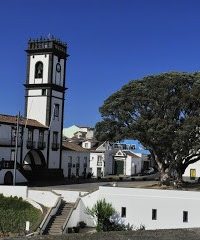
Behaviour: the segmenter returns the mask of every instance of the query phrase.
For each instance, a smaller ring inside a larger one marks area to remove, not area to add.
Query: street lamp
[[[17,159],[18,145],[19,129],[19,125],[20,113],[18,113],[17,120],[17,126],[15,140],[15,150],[14,165],[14,171],[13,182],[13,186],[16,185],[16,175],[17,163]]]

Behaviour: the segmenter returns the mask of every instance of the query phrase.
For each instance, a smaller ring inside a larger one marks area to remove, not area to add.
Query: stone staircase
[[[62,201],[58,210],[56,214],[52,217],[47,226],[43,234],[55,235],[59,235],[63,234],[62,229],[63,225],[68,217],[71,211],[74,207],[74,203],[68,203],[62,200]]]

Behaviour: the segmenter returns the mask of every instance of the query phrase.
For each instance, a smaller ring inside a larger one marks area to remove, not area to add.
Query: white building
[[[84,139],[93,139],[94,137],[94,128],[85,126],[81,126],[73,125],[71,126],[63,129],[63,137],[69,139],[73,138]]]
[[[194,163],[189,165],[186,169],[183,175],[183,180],[188,181],[194,182],[198,181],[199,183],[200,175],[200,165],[199,161],[198,161]]]
[[[81,177],[86,178],[89,172],[89,168],[90,152],[86,149],[85,149],[78,145],[74,143],[68,142],[63,142],[62,161],[62,167],[64,176],[68,178],[77,177]]]
[[[141,173],[143,165],[143,162],[142,157],[129,150],[118,150],[116,154],[114,156],[114,173],[117,175],[121,175],[130,176],[136,174]]]

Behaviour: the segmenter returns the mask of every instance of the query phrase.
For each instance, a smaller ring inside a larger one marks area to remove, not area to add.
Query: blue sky
[[[200,71],[200,0],[55,0],[0,0],[0,77],[1,81],[0,94],[0,113],[15,115],[19,110],[24,112],[24,87],[26,64],[26,55],[24,51],[28,38],[46,36],[50,33],[67,42],[70,56],[68,60],[66,80],[68,89],[66,94],[64,127],[74,124],[94,126],[96,122],[100,120],[100,116],[98,110],[108,96],[119,89],[130,80],[137,79],[147,75],[170,71]]]

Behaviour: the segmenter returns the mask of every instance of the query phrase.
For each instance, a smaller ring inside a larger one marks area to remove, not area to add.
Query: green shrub
[[[34,231],[37,227],[41,221],[42,215],[41,211],[33,207],[30,203],[26,202],[21,198],[15,197],[5,197],[2,195],[0,195],[0,232],[5,233],[16,233],[21,234],[25,233],[25,222],[28,221],[30,222],[30,231]]]

